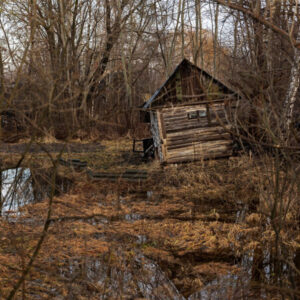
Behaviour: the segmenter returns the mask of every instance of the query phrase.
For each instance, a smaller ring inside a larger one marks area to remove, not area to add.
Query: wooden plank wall
[[[151,126],[150,131],[151,131],[154,143],[154,146],[157,152],[156,155],[158,155],[159,158],[162,163],[164,160],[163,152],[162,150],[163,146],[161,137],[161,133],[160,122],[159,124],[157,115],[160,113],[157,111],[151,111],[150,114]]]
[[[160,128],[159,132],[163,151],[161,160],[165,162],[171,163],[196,160],[210,158],[229,156],[232,154],[232,139],[229,130],[231,129],[224,103],[219,103],[215,104],[202,104],[191,106],[185,106],[161,109],[158,114],[160,120],[158,124]],[[200,117],[193,119],[188,119],[188,113],[199,111]]]

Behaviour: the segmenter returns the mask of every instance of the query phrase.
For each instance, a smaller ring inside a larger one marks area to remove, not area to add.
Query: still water
[[[50,195],[51,191],[51,170],[49,169],[13,168],[15,169],[7,169],[2,171],[0,175],[1,198],[0,201],[0,213],[3,215],[18,211],[19,208],[27,204],[34,203],[41,201]],[[56,175],[56,180],[55,193],[56,195],[62,192],[67,192],[71,185],[71,181],[65,178]]]
[[[270,255],[270,251],[254,252],[244,256],[236,262],[241,268],[240,273],[222,275],[204,285],[202,289],[190,295],[186,298],[182,295],[174,284],[162,270],[157,263],[147,258],[138,250],[148,243],[148,237],[144,235],[138,235],[136,241],[137,249],[133,250],[135,254],[129,263],[126,258],[120,266],[110,266],[106,260],[84,258],[80,259],[71,259],[62,264],[59,274],[65,280],[74,280],[77,274],[108,292],[99,299],[116,299],[125,294],[130,300],[132,295],[149,299],[176,299],[180,300],[211,299],[252,299],[256,298],[263,299],[269,299],[270,293],[263,287],[274,283],[274,264]],[[0,211],[3,216],[18,212],[19,208],[25,205],[42,201],[51,194],[51,170],[23,168],[16,169],[6,169],[1,172],[0,182],[1,192]],[[55,194],[64,193],[68,191],[72,184],[70,180],[57,176],[55,186]],[[141,220],[143,216],[133,213],[124,215],[124,221],[131,223]],[[284,264],[281,271],[283,278],[288,278],[292,271]],[[243,206],[242,210],[237,215],[237,223],[242,221],[248,207]],[[148,200],[154,196],[152,191],[143,196]],[[116,257],[122,261],[122,249]],[[56,296],[60,295],[59,291],[54,289],[53,292]],[[103,233],[100,238],[105,238],[107,234]],[[262,261],[258,266],[255,261]],[[281,296],[274,292],[273,296]],[[261,285],[256,284],[261,280]]]

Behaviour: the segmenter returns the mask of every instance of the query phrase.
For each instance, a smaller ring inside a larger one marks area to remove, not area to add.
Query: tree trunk
[[[4,81],[4,66],[2,54],[3,49],[2,49],[0,45],[0,95],[3,95],[5,90]]]
[[[300,51],[298,48],[294,48],[294,62],[292,66],[291,71],[289,85],[284,105],[285,107],[285,127],[286,139],[288,139],[293,116],[293,112],[295,103],[297,99],[297,92],[299,88],[300,80]]]

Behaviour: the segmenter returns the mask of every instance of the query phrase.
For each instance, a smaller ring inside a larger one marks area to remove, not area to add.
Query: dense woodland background
[[[59,139],[99,137],[104,134],[140,134],[138,109],[164,81],[180,61],[185,57],[233,87],[244,97],[242,111],[248,114],[241,125],[247,134],[261,138],[269,136],[272,144],[278,144],[290,129],[290,122],[299,126],[299,111],[295,112],[294,106],[300,105],[296,102],[299,80],[299,6],[297,1],[209,1],[191,0],[157,1],[112,0],[40,1],[36,0],[24,1],[13,0],[1,2],[1,51],[0,62],[2,123],[5,130],[1,136],[12,141],[20,136],[51,135]]]

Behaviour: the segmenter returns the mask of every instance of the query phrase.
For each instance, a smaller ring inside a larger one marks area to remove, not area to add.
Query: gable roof
[[[235,91],[232,87],[230,87],[226,84],[215,78],[210,74],[206,71],[200,68],[185,58],[177,65],[177,66],[167,80],[163,83],[161,87],[160,86],[145,104],[144,104],[142,108],[145,109],[150,108],[153,103],[162,90],[175,76],[175,75],[179,69],[185,65],[188,65],[200,72],[202,73],[200,74],[204,76],[207,78],[211,79],[213,83],[217,84],[219,86],[224,90],[229,93],[235,94],[239,95],[239,92]]]

